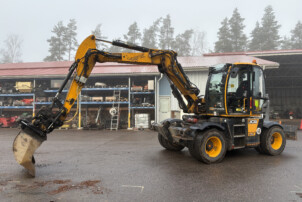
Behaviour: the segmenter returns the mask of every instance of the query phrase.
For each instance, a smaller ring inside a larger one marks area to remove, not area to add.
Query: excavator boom
[[[75,61],[70,68],[68,73],[62,85],[53,99],[52,104],[48,107],[41,108],[31,122],[23,120],[20,122],[21,126],[21,131],[16,137],[13,144],[13,150],[16,161],[25,168],[27,169],[30,175],[35,176],[35,160],[33,154],[38,148],[47,138],[47,134],[51,132],[55,129],[63,125],[72,107],[76,102],[80,92],[89,77],[96,62],[102,63],[109,62],[157,65],[160,72],[166,75],[170,83],[173,95],[177,98],[181,109],[185,112],[198,114],[202,113],[201,100],[198,96],[199,90],[195,85],[190,82],[177,60],[177,53],[170,50],[163,50],[151,49],[119,41],[112,42],[98,39],[92,34],[82,42],[78,49],[75,57]],[[140,52],[133,53],[110,53],[96,49],[96,40]],[[63,104],[59,99],[64,87],[73,75],[73,79]],[[54,110],[56,108],[59,110]]]

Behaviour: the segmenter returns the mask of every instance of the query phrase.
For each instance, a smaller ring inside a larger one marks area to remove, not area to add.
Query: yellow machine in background
[[[32,84],[32,82],[16,82],[16,84],[15,89],[20,92],[27,93],[32,92],[32,87],[33,89]]]
[[[173,94],[177,99],[180,107],[184,112],[194,114],[183,116],[183,119],[168,119],[154,125],[158,132],[158,138],[161,145],[168,150],[178,151],[188,146],[190,152],[193,157],[206,163],[214,163],[222,160],[227,150],[249,147],[255,147],[259,152],[277,156],[284,150],[286,139],[282,126],[275,122],[264,121],[264,116],[268,117],[264,112],[268,104],[268,99],[265,95],[265,89],[263,71],[256,63],[239,63],[218,65],[210,68],[205,96],[200,96],[198,88],[187,77],[177,59],[177,53],[171,50],[157,50],[117,41],[113,42],[97,39],[92,34],[82,42],[77,51],[75,61],[70,68],[68,74],[49,107],[45,107],[38,112],[31,122],[21,121],[21,132],[15,139],[13,146],[14,155],[18,163],[26,168],[31,175],[35,176],[35,160],[33,156],[36,149],[46,140],[47,134],[63,125],[70,110],[75,103],[81,90],[85,84],[96,62],[109,62],[158,65],[158,70],[168,78]],[[140,52],[134,53],[110,53],[96,49],[96,40]],[[63,89],[73,75],[72,82],[63,104],[59,99]]]

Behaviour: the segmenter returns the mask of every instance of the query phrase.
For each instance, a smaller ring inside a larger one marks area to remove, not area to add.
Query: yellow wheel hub
[[[282,140],[283,142],[282,136],[279,132],[275,132],[275,134],[274,132],[271,138],[271,147],[275,150],[281,149],[280,148],[282,144]]]
[[[210,157],[214,158],[216,157],[221,153],[222,149],[222,145],[221,140],[217,137],[210,137],[206,142],[206,146],[205,151],[208,155]]]

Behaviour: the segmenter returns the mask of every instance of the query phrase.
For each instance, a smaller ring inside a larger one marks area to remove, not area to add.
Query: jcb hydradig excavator
[[[25,167],[31,175],[35,176],[35,160],[33,155],[36,149],[46,140],[47,134],[62,126],[70,110],[77,100],[79,93],[86,82],[96,62],[109,62],[158,65],[159,72],[164,74],[169,80],[173,95],[177,98],[180,108],[186,113],[192,115],[184,115],[182,119],[168,119],[154,125],[154,127],[158,132],[159,143],[168,150],[179,151],[188,146],[190,154],[196,159],[206,163],[213,163],[221,161],[224,157],[227,150],[237,149],[247,147],[254,147],[257,151],[271,155],[278,155],[284,150],[286,139],[282,126],[277,123],[264,120],[268,115],[264,113],[268,103],[268,98],[265,93],[264,77],[262,68],[255,63],[239,63],[218,65],[210,68],[205,96],[199,96],[199,90],[187,77],[177,59],[177,53],[170,50],[157,50],[117,41],[112,42],[99,39],[92,35],[82,42],[77,51],[74,62],[70,68],[68,74],[49,107],[43,108],[38,112],[31,122],[21,120],[21,131],[14,140],[13,147],[14,155],[18,163]],[[133,53],[110,53],[96,49],[96,41],[108,42],[113,45],[137,51]],[[72,81],[64,103],[59,100],[63,89],[72,76]]]

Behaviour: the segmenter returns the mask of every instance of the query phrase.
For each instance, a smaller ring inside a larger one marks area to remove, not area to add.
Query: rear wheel
[[[220,131],[216,129],[210,129],[198,135],[195,140],[190,152],[192,156],[196,158],[198,160],[208,164],[213,163],[217,163],[221,161],[224,157],[227,149],[226,148],[226,141],[223,133]]]
[[[286,143],[286,138],[283,129],[277,126],[273,126],[268,130],[266,131],[261,135],[260,146],[265,153],[273,156],[278,155],[282,153],[285,147]]]
[[[173,151],[180,151],[185,148],[184,147],[184,146],[181,145],[176,143],[173,143],[166,139],[159,133],[158,134],[158,138],[160,145],[168,150]]]

